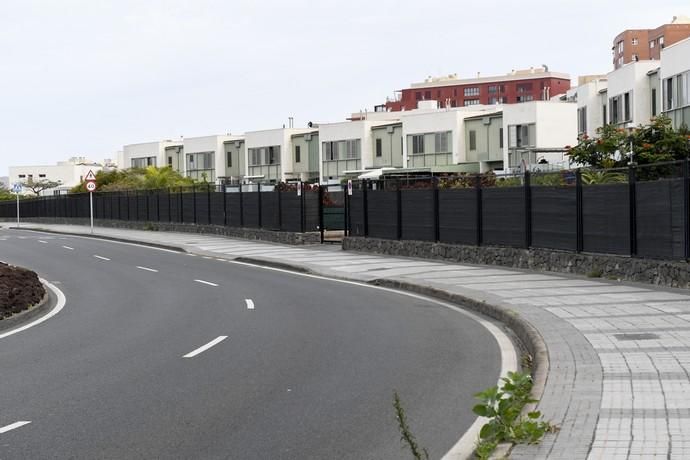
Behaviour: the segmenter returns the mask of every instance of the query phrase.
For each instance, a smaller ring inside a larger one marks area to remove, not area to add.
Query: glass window
[[[499,148],[503,148],[504,144],[503,135],[503,128],[499,128]]]
[[[480,92],[480,88],[478,87],[470,87],[468,88],[464,88],[464,95],[465,97],[472,96],[479,96]]]
[[[424,135],[413,135],[412,138],[412,154],[423,154],[424,152]]]
[[[448,142],[450,132],[441,132],[439,133],[435,133],[434,137],[435,145],[435,153],[449,153],[449,140]]]
[[[470,130],[469,133],[469,150],[472,151],[476,150],[476,131],[474,130]]]
[[[464,106],[466,106],[479,105],[480,103],[479,99],[467,99],[465,100],[464,101]]]
[[[375,142],[375,153],[376,157],[382,157],[382,139],[378,138],[377,138]]]
[[[301,146],[297,145],[295,147],[295,163],[300,163],[301,161]]]

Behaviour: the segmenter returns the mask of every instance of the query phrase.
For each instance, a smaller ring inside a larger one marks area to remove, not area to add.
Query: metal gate
[[[341,184],[335,185],[325,185],[321,187],[322,192],[321,197],[321,243],[341,243],[346,231],[347,212],[346,207],[346,186]]]

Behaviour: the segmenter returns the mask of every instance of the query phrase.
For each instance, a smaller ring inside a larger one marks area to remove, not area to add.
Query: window
[[[504,146],[503,133],[503,127],[499,128],[499,148],[501,148],[501,150]]]
[[[338,142],[323,142],[323,153],[326,161],[334,161],[338,160]]]
[[[632,54],[632,61],[635,62],[639,61],[639,57],[638,54]]]
[[[464,101],[464,106],[466,106],[479,105],[480,103],[479,99],[467,99],[465,100]]]
[[[46,174],[39,174],[39,178],[46,178]]]
[[[450,132],[442,132],[438,133],[435,133],[434,137],[435,141],[435,153],[447,153],[450,151],[449,146],[449,138]]]
[[[418,101],[422,100],[422,93],[418,91],[418,92],[415,93],[415,99]]]
[[[630,92],[626,92],[623,96],[623,102],[624,120],[622,121],[629,121],[632,119],[631,114],[631,94]]]
[[[425,90],[424,96],[425,100],[431,100],[431,92],[432,91],[428,90],[426,92]]]
[[[655,40],[653,40],[649,42],[649,45],[650,49],[656,48],[655,47]]]
[[[609,102],[609,106],[611,107],[610,114],[610,122],[614,124],[619,123],[620,119],[620,110],[621,96],[617,96],[610,99]]]
[[[531,131],[534,132],[535,126],[534,124],[514,125],[509,126],[508,139],[510,148],[516,148],[530,146],[531,144],[530,140],[532,136],[531,135]]]
[[[151,157],[132,158],[131,161],[131,167],[134,168],[145,168],[148,166],[156,166],[156,157]]]
[[[250,148],[249,151],[249,156],[250,166],[257,166],[261,164],[261,149],[257,148]]]
[[[457,97],[457,88],[454,88],[453,91],[453,97]]]
[[[518,93],[532,92],[533,88],[533,83],[529,82],[531,83],[524,83],[516,85],[516,89]]]
[[[26,175],[24,174],[20,174],[17,176],[21,179],[26,178]]]
[[[476,150],[476,131],[474,130],[470,130],[469,133],[469,150],[472,151]]]
[[[356,159],[360,157],[360,139],[345,140],[346,158],[349,159]]]
[[[491,93],[496,93],[497,91],[497,86],[495,85],[490,85],[492,86],[488,86],[488,92]]]
[[[582,108],[578,108],[578,133],[582,134],[587,132],[587,107],[580,107]]]
[[[168,156],[167,159],[167,165],[170,167],[172,167],[173,163],[173,159],[172,156]]]
[[[662,48],[664,48],[664,36],[662,36],[658,38],[659,47]]]
[[[669,78],[665,80],[664,89],[664,110],[671,110],[675,108],[674,101],[674,96],[673,79]]]
[[[413,135],[412,138],[412,154],[424,154],[424,135]]]
[[[376,157],[382,157],[382,139],[378,138],[377,138],[375,142],[375,153]]]
[[[297,145],[295,147],[295,163],[300,163],[301,161],[301,146]]]
[[[533,95],[523,95],[517,97],[517,101],[518,103],[525,102],[533,101]]]
[[[651,91],[651,111],[652,117],[656,116],[657,114],[657,92],[656,88],[652,88]]]
[[[471,87],[469,88],[464,88],[464,95],[465,97],[474,96],[479,96],[480,92],[480,88],[478,87]]]
[[[489,98],[489,103],[490,105],[497,104],[501,104],[506,102],[506,97],[503,96],[497,97],[494,96]]]
[[[603,104],[602,107],[602,121],[605,126],[607,123],[607,108],[606,104]]]
[[[265,164],[270,165],[278,164],[280,163],[279,159],[280,155],[280,146],[269,146],[265,152]]]
[[[639,41],[638,38],[632,38],[632,42],[631,40],[632,45],[638,45]]]
[[[232,167],[232,152],[227,152],[226,155],[227,166],[228,168]]]
[[[618,41],[618,52],[619,54],[623,53],[624,49],[624,41],[620,41],[619,43]]]

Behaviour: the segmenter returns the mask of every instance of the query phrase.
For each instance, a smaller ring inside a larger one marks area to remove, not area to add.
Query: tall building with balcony
[[[614,69],[618,69],[627,63],[648,60],[659,60],[661,56],[661,50],[690,36],[690,18],[682,16],[675,16],[669,24],[665,24],[653,29],[629,29],[621,32],[614,38],[612,50]]]
[[[417,109],[421,101],[436,101],[439,107],[458,107],[480,105],[508,104],[544,100],[566,93],[570,88],[570,75],[549,71],[547,66],[523,70],[515,70],[506,75],[483,77],[479,75],[475,78],[461,79],[455,74],[442,77],[430,77],[419,83],[412,83],[410,87],[396,92],[395,97],[384,104],[376,107],[376,111],[407,111]]]

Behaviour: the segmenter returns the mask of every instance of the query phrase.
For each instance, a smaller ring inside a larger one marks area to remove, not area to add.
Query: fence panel
[[[226,194],[220,190],[220,192],[212,191],[211,193],[210,200],[211,224],[221,226],[225,225],[225,204],[224,200]]]
[[[533,186],[531,190],[532,236],[532,247],[568,250],[576,251],[577,247],[577,212],[576,187],[538,186]]]
[[[243,192],[242,196],[243,200],[243,204],[242,209],[244,226],[255,228],[259,227],[259,192]]]
[[[684,202],[683,198],[684,192],[683,179],[671,179],[636,183],[636,217],[637,239],[637,254],[645,257],[682,259],[684,255]]]
[[[349,198],[349,223],[350,227],[349,231],[352,236],[364,236],[365,229],[364,228],[364,211],[363,200],[364,192],[360,190],[353,190],[352,194]]]
[[[495,187],[482,189],[482,218],[483,242],[489,245],[493,245],[517,247],[524,247],[526,242],[525,227],[525,200],[524,187]]]
[[[242,227],[242,213],[241,202],[245,194],[241,194],[237,189],[233,189],[233,191],[226,192],[227,196],[226,199],[226,203],[227,225],[231,227]]]
[[[196,189],[195,195],[196,205],[195,213],[196,211],[196,223],[202,225],[207,225],[210,223],[209,218],[209,192],[206,188]]]
[[[319,195],[318,190],[312,190],[310,191],[305,191],[305,231],[308,232],[318,231],[320,223],[319,210],[320,209],[319,202]]]
[[[601,184],[584,186],[582,190],[583,236],[583,251],[588,252],[593,252],[613,254],[629,254],[630,248],[630,222],[629,187],[627,183],[619,184]]]
[[[426,190],[401,190],[402,230],[402,239],[407,240],[430,241],[435,241],[436,237],[435,232],[434,191],[433,189]]]
[[[261,224],[262,228],[270,230],[277,230],[280,228],[279,221],[278,192],[271,191],[269,192],[261,192]]]
[[[301,209],[302,196],[298,196],[296,191],[277,192],[281,194],[281,230],[293,232],[301,232]]]
[[[369,190],[367,194],[368,220],[369,236],[376,238],[397,239],[397,191],[377,191]]]
[[[473,245],[477,243],[477,190],[473,188],[459,189],[439,190],[439,238],[441,242],[448,243],[455,243]]]
[[[183,191],[181,194],[181,210],[182,219],[184,223],[195,223],[195,198],[194,194],[190,191]]]

